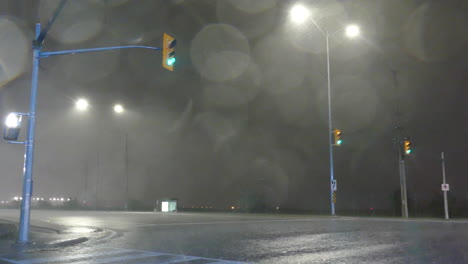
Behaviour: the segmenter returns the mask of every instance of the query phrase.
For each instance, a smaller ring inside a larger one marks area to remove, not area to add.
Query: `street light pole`
[[[448,220],[449,218],[448,204],[447,197],[447,190],[443,190],[444,198],[444,205],[445,219]],[[443,185],[447,184],[446,183],[445,163],[445,161],[444,152],[441,152],[442,171],[443,179]]]
[[[129,161],[128,148],[128,133],[125,133],[125,181],[124,179],[125,187],[125,196],[124,207],[125,211],[128,211],[128,165]]]
[[[38,22],[35,27],[35,37],[33,43],[33,63],[31,85],[30,104],[28,116],[28,123],[27,138],[25,142],[25,153],[23,184],[22,200],[20,213],[19,234],[17,242],[19,244],[25,244],[29,242],[30,207],[33,188],[33,163],[34,149],[35,127],[36,107],[39,69],[39,62],[40,58],[45,58],[50,56],[70,54],[81,53],[94,52],[110,50],[134,48],[138,48],[156,50],[162,50],[158,47],[136,45],[105,47],[57,51],[41,52],[43,42],[48,31],[58,15],[66,0],[62,0],[61,4],[55,13],[53,17],[42,33],[41,30],[41,26]],[[97,202],[97,192],[96,194],[96,204]]]
[[[404,218],[408,218],[408,207],[407,196],[406,179],[406,175],[405,162],[404,155],[402,152],[402,142],[401,138],[398,139],[399,159],[399,166],[400,180],[401,200],[402,217]]]
[[[28,122],[27,139],[25,142],[25,157],[23,173],[23,187],[21,207],[18,243],[21,244],[29,243],[29,235],[30,213],[31,200],[33,185],[32,171],[33,167],[34,149],[35,127],[36,106],[38,81],[39,65],[40,52],[41,46],[35,44],[33,52],[33,63],[31,85],[30,106],[29,104]],[[40,23],[35,25],[35,40],[39,39],[41,28]]]
[[[292,7],[290,11],[291,19],[294,23],[301,24],[309,18],[316,27],[325,38],[326,42],[327,70],[327,80],[328,102],[328,126],[329,142],[330,176],[330,191],[331,213],[332,216],[335,215],[335,206],[336,198],[335,196],[337,187],[334,177],[333,150],[333,139],[332,118],[331,95],[331,88],[330,65],[330,56],[329,39],[336,34],[344,30],[346,31],[346,35],[350,38],[354,38],[360,34],[360,30],[358,26],[353,24],[349,25],[344,29],[338,30],[330,34],[327,30],[323,30],[317,22],[311,17],[310,18],[310,13],[307,8],[300,4],[297,4]]]
[[[327,79],[328,101],[328,123],[329,127],[328,131],[329,137],[329,152],[330,158],[329,156],[330,162],[330,194],[331,212],[331,216],[335,215],[335,205],[333,195],[334,190],[333,185],[334,179],[334,175],[333,152],[333,146],[332,123],[331,100],[331,88],[330,65],[329,42],[329,36],[328,31],[325,36],[326,40],[327,67]]]

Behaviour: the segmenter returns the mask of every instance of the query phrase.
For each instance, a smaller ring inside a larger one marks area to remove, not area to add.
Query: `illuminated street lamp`
[[[20,126],[21,122],[22,116],[15,113],[9,113],[5,121],[5,124],[7,128],[17,128]]]
[[[75,106],[77,110],[82,111],[86,111],[88,109],[89,105],[88,101],[86,99],[82,98],[78,99],[75,103]]]
[[[352,38],[356,37],[360,35],[360,29],[357,25],[351,24],[353,25],[348,25],[345,30],[346,36],[350,37],[348,38]]]
[[[310,16],[310,12],[304,5],[300,4],[297,4],[293,6],[290,11],[290,15],[291,21],[295,23],[296,24],[301,24],[305,22],[309,17]]]
[[[124,107],[120,104],[115,104],[113,108],[113,109],[115,113],[120,114],[124,112],[125,111]]]
[[[331,211],[331,215],[335,215],[335,205],[336,199],[334,199],[334,194],[336,194],[336,182],[334,178],[333,154],[334,134],[332,128],[331,96],[330,69],[330,62],[329,39],[336,34],[344,30],[348,38],[354,38],[360,35],[360,28],[356,25],[349,25],[345,28],[334,32],[330,34],[327,30],[322,29],[315,20],[311,17],[310,12],[306,7],[300,4],[296,4],[291,8],[290,13],[290,17],[291,21],[297,25],[303,24],[309,18],[313,23],[319,30],[325,38],[326,42],[327,68],[327,79],[328,101],[328,125],[329,145],[330,179],[330,195]]]

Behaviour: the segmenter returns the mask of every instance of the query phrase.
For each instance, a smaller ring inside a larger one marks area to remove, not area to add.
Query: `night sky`
[[[92,202],[97,198],[101,206],[114,207],[123,201],[126,155],[128,160],[129,198],[152,204],[163,197],[177,197],[181,204],[223,207],[240,203],[248,197],[261,197],[268,206],[325,212],[329,209],[329,167],[326,56],[325,39],[310,20],[300,25],[292,23],[289,11],[294,4],[302,3],[322,28],[334,33],[352,22],[360,26],[361,36],[350,40],[339,31],[330,38],[332,126],[343,131],[343,145],[334,148],[335,176],[338,182],[337,212],[369,208],[391,209],[394,203],[393,194],[399,189],[398,149],[394,142],[400,126],[402,135],[411,137],[413,153],[406,161],[408,193],[414,204],[428,204],[436,196],[442,196],[440,152],[446,152],[447,179],[451,187],[450,196],[468,206],[468,73],[468,0],[429,1],[419,0],[318,0],[300,1],[262,0],[107,0],[68,1],[46,39],[43,51],[122,45],[161,46],[162,33],[167,32],[177,39],[175,72],[161,68],[161,52],[136,49],[60,56],[41,59],[37,117],[34,177],[34,197],[74,197]],[[31,76],[31,44],[35,22],[46,24],[59,0],[1,0],[0,5],[0,117],[11,111],[27,111]],[[0,201],[21,195],[23,147],[2,142],[0,146]],[[81,97],[87,98],[91,104],[87,112],[76,112],[73,102]],[[124,105],[126,112],[120,116],[112,112],[112,105],[117,102]],[[25,135],[27,122],[23,122],[22,139]]]

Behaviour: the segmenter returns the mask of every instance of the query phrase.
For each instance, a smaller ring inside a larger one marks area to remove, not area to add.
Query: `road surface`
[[[115,212],[74,211],[40,211],[34,210],[31,218],[36,222],[59,224],[77,230],[84,230],[82,235],[87,235],[85,227],[102,228],[100,235],[89,234],[92,238],[87,242],[60,250],[31,252],[22,256],[3,257],[0,263],[30,264],[51,263],[195,263],[395,263],[468,263],[468,221],[418,220],[405,221],[396,219],[340,217],[291,216],[191,213]],[[18,218],[18,210],[0,210],[0,219]]]

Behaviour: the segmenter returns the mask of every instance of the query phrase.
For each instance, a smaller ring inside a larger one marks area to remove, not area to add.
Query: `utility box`
[[[160,205],[160,211],[163,212],[176,212],[177,210],[177,199],[162,199]]]

